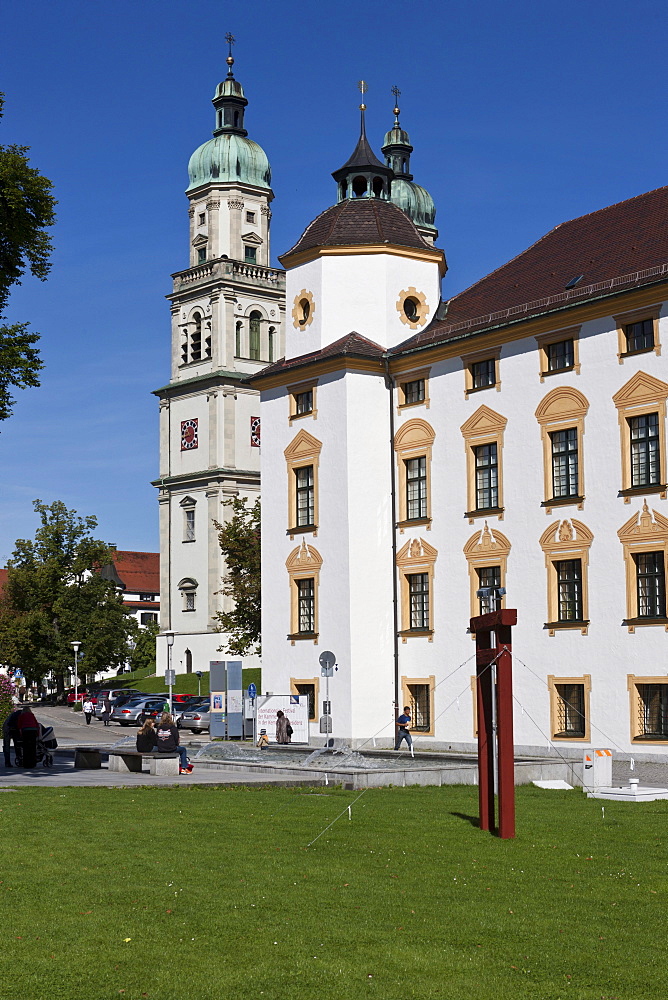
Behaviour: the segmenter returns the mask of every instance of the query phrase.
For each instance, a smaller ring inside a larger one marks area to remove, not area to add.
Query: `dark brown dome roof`
[[[380,199],[360,198],[343,201],[327,209],[308,226],[295,246],[278,258],[283,262],[293,254],[320,247],[377,245],[385,243],[417,249],[434,251],[434,247],[424,240],[409,217],[393,203]]]

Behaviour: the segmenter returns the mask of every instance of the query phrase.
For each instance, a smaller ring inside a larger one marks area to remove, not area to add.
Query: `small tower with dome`
[[[174,631],[172,666],[179,671],[209,670],[209,661],[220,659],[221,635],[215,631],[217,610],[230,610],[219,593],[224,567],[214,521],[223,522],[231,515],[225,500],[237,496],[253,499],[259,494],[260,452],[259,399],[247,379],[283,354],[284,272],[270,266],[271,170],[267,155],[259,144],[248,137],[245,118],[248,101],[233,71],[232,36],[228,35],[227,77],[214,89],[214,134],[194,151],[188,165],[188,255],[185,269],[172,274],[171,311],[171,372],[169,382],[155,392],[160,401],[160,473],[157,481],[160,516],[161,618],[164,630]],[[161,673],[168,661],[165,635],[158,637],[158,668]],[[256,657],[244,665],[257,665]]]
[[[412,219],[422,236],[433,245],[439,234],[434,224],[436,212],[435,204],[426,189],[415,183],[410,172],[410,156],[413,150],[408,133],[401,126],[399,120],[400,108],[396,102],[393,111],[395,118],[393,126],[385,135],[382,151],[385,157],[387,167],[391,168],[394,174],[391,184],[390,200],[405,212]],[[391,89],[397,102],[401,92],[396,86]]]

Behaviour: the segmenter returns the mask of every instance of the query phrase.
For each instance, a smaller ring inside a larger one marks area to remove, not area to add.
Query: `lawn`
[[[229,1000],[336,1000],[511,1000],[661,1000],[668,992],[666,941],[667,802],[638,805],[604,802],[588,800],[578,792],[548,792],[529,787],[518,788],[518,837],[505,842],[476,829],[477,789],[469,787],[378,789],[362,794],[334,789],[180,788],[150,789],[34,789],[0,793],[0,825],[4,850],[0,889],[5,946],[0,963],[1,1000]],[[343,809],[344,815],[312,845],[306,847]]]
[[[141,671],[122,675],[116,678],[111,678],[104,682],[98,682],[96,686],[104,688],[105,684],[114,688],[132,688],[148,693],[164,693],[168,692],[164,679],[164,675],[154,676],[147,676]],[[177,674],[173,688],[174,694],[189,694],[196,695],[198,691],[198,677],[194,674]],[[255,683],[257,690],[261,691],[261,668],[247,668],[242,670],[242,683],[245,691],[250,683]],[[209,671],[204,671],[200,680],[199,689],[202,696],[207,696],[209,692]]]

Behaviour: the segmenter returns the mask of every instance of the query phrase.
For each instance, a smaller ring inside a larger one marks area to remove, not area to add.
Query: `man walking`
[[[412,749],[412,738],[409,731],[411,720],[410,706],[404,706],[403,713],[397,719],[397,732],[394,750],[399,750],[402,741],[405,740],[409,749]]]
[[[90,696],[87,696],[83,703],[83,712],[85,716],[87,725],[90,725],[91,719],[94,712],[94,706]]]

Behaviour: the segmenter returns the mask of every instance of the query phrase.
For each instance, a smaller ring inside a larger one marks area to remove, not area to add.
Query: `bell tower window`
[[[260,345],[261,339],[261,321],[262,317],[260,311],[254,311],[250,313],[249,322],[249,358],[252,360],[261,360],[261,355]]]
[[[243,325],[241,321],[236,322],[235,339],[235,357],[242,357],[242,352],[241,348],[242,344],[242,327]]]
[[[268,333],[268,361],[273,362],[275,359],[275,328],[270,326]]]
[[[367,197],[367,179],[361,176],[358,176],[354,178],[352,183],[353,193],[355,197]]]
[[[384,185],[382,177],[374,177],[372,183],[373,195],[377,198],[381,198],[384,193]]]
[[[196,312],[193,317],[194,329],[191,334],[190,343],[190,361],[201,361],[202,333],[202,318],[200,313]]]

